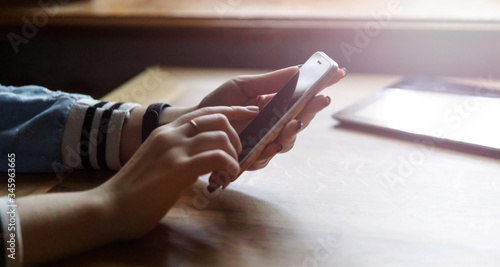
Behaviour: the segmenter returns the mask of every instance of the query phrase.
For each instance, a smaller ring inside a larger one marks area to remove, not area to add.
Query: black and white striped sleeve
[[[118,170],[121,166],[119,155],[120,141],[121,134],[124,121],[129,115],[131,110],[139,104],[129,103],[105,102],[87,98],[78,100],[70,111],[64,127],[61,149],[63,165],[75,169],[87,169]]]

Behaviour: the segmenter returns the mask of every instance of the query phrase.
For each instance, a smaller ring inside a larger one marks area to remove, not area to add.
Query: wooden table
[[[117,243],[61,261],[55,265],[129,266],[136,265],[181,266],[453,266],[500,266],[500,159],[437,147],[426,153],[420,164],[407,167],[401,167],[401,163],[422,149],[416,142],[350,130],[340,126],[330,116],[336,111],[398,80],[399,76],[362,75],[350,74],[347,78],[323,92],[334,100],[300,135],[294,148],[290,153],[279,155],[265,169],[255,172],[247,172],[213,199],[204,193],[207,177],[203,177],[189,190],[151,233],[136,241]],[[203,96],[229,78],[241,74],[257,73],[256,71],[164,68],[151,68],[106,96],[105,100],[132,101],[146,104],[163,101],[176,105],[192,105],[197,103]],[[27,182],[18,182],[18,191],[26,194],[80,190],[96,186],[113,173],[76,171],[66,175],[61,184],[51,175],[27,176]],[[156,203],[143,203],[147,207]],[[402,173],[399,168],[409,168]],[[44,179],[49,181],[34,183]]]

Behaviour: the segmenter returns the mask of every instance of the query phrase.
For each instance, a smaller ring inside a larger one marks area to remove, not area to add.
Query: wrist
[[[130,111],[129,117],[125,119],[125,121],[123,125],[122,132],[120,139],[120,161],[123,166],[132,156],[142,143],[142,120],[147,107],[142,106],[138,106]]]
[[[184,115],[197,109],[196,105],[195,107],[170,107],[163,109],[161,115],[160,113],[160,117],[159,126],[164,125],[169,123]]]
[[[90,214],[94,214],[101,225],[100,227],[102,230],[101,234],[106,242],[107,243],[118,241],[122,239],[122,231],[116,227],[123,223],[121,215],[123,214],[119,206],[113,193],[108,191],[107,189],[102,186],[82,193],[86,194],[86,199],[88,199],[87,206],[90,211]]]
[[[129,117],[125,119],[121,136],[120,147],[120,159],[122,166],[129,160],[142,143],[142,125],[143,117],[146,111],[147,107],[142,106],[138,106],[131,110]],[[169,123],[175,120],[185,114],[197,109],[197,105],[193,107],[169,107],[163,109],[160,115],[159,126],[164,125]]]

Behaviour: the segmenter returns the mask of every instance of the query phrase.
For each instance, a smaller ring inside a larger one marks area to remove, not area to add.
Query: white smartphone
[[[239,176],[245,170],[252,165],[254,161],[258,158],[267,145],[276,139],[285,125],[297,116],[307,104],[309,100],[319,93],[328,83],[337,71],[338,67],[337,63],[330,58],[323,52],[316,52],[303,64],[299,70],[272,99],[246,127],[239,135],[240,140],[242,144],[242,151],[239,156],[240,172],[235,178]],[[210,181],[210,185],[219,184],[215,181]],[[208,190],[213,191],[213,188]]]

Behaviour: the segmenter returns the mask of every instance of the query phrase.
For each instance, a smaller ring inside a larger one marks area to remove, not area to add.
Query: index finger
[[[346,69],[344,68],[339,68],[334,75],[330,80],[325,87],[325,88],[330,86],[336,83],[346,76],[347,74]]]

